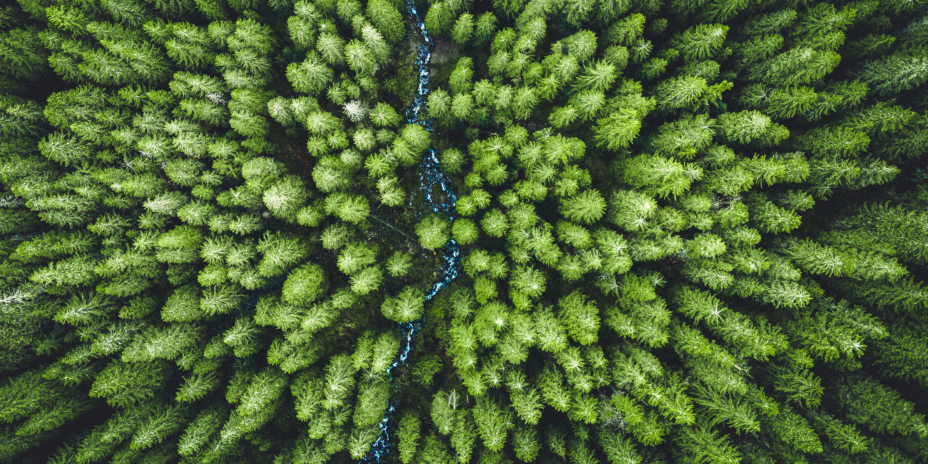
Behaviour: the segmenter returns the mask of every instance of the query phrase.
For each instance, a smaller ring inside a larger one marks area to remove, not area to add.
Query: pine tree
[[[598,145],[603,146],[611,150],[615,150],[627,147],[638,134],[641,127],[641,121],[637,113],[633,110],[628,109],[624,109],[620,111],[612,113],[606,118],[600,120],[597,125],[596,130]]]
[[[437,215],[428,215],[416,225],[416,234],[418,235],[421,246],[427,249],[435,249],[444,245],[449,240],[449,224]]]

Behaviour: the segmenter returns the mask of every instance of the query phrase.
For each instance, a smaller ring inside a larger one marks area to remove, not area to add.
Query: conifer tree
[[[0,462],[343,462],[347,460],[421,462],[924,462],[925,316],[925,221],[926,72],[924,4],[910,1],[812,2],[448,0],[416,5],[387,0],[113,0],[72,2],[22,1],[0,8],[0,368]]]

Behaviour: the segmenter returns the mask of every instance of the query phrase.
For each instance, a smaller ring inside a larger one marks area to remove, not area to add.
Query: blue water
[[[405,112],[406,124],[420,124],[432,133],[432,118],[427,115],[427,102],[430,76],[429,65],[433,43],[424,24],[411,0],[406,0],[407,11],[415,23],[423,41],[416,46],[417,58],[415,62],[418,68],[418,84],[414,101]],[[429,148],[419,166],[421,187],[424,192],[425,205],[434,212],[447,215],[449,222],[453,222],[457,198],[451,180],[441,172],[436,150]],[[424,296],[425,300],[430,300],[442,289],[458,276],[461,265],[460,247],[451,238],[444,246],[439,279]],[[390,399],[384,417],[379,424],[380,434],[361,463],[381,463],[390,450],[391,441],[392,416],[397,407],[396,399]],[[407,364],[412,348],[412,342],[424,323],[421,316],[418,320],[400,324],[402,336],[400,349],[387,371],[391,378],[396,367]],[[444,200],[437,200],[432,196],[437,187],[444,195]]]

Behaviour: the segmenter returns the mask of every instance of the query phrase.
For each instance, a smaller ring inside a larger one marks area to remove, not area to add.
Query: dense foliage
[[[909,463],[928,462],[928,157],[928,3],[924,0],[453,0],[414,2],[434,40],[427,115],[435,119],[432,132],[403,118],[418,84],[413,25],[401,0],[18,0],[0,13],[0,463],[320,463],[364,460],[391,399],[397,406],[389,463]],[[427,209],[422,187],[418,165],[432,146],[459,194],[453,222]],[[428,302],[422,297],[437,278],[442,248],[450,238],[462,246],[462,275]],[[401,343],[397,325],[425,317],[408,363],[387,375]]]

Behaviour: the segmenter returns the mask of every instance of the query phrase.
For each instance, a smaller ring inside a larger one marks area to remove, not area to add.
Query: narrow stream
[[[405,112],[406,124],[420,124],[432,133],[432,119],[426,113],[430,74],[429,65],[434,43],[417,11],[412,0],[406,0],[407,10],[423,41],[416,46],[417,57],[415,63],[418,68],[418,84],[414,101]],[[429,148],[420,165],[420,183],[425,195],[425,205],[436,213],[448,215],[449,222],[453,222],[457,198],[451,180],[441,172],[436,149]],[[453,238],[444,245],[439,279],[424,296],[425,300],[430,300],[442,289],[458,276],[461,264],[460,248]],[[397,408],[396,398],[392,398],[389,402],[383,419],[379,423],[380,434],[361,463],[381,463],[389,452],[392,444],[391,438],[392,416]],[[402,336],[400,349],[387,371],[391,378],[396,367],[407,364],[412,348],[412,342],[423,324],[424,316],[414,321],[400,324]],[[442,201],[438,201],[432,196],[437,186],[446,198]]]

